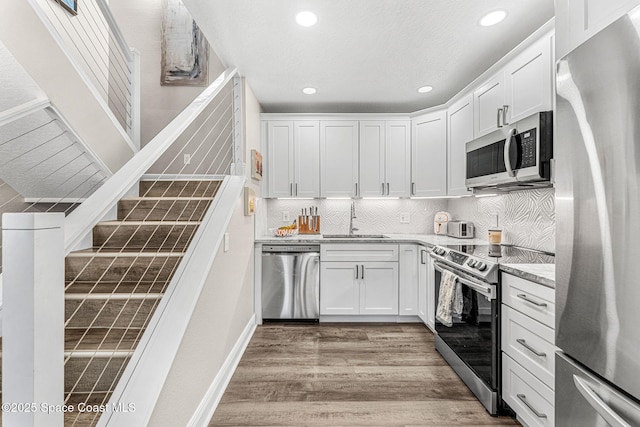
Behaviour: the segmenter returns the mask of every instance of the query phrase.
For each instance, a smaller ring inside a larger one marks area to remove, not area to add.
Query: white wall
[[[138,49],[141,55],[141,147],[146,144],[198,95],[203,91],[204,87],[172,86],[161,86],[161,29],[163,0],[110,0],[109,5],[128,44]],[[210,49],[209,56],[209,81],[211,82],[223,72],[225,68],[214,52]]]
[[[4,111],[36,99],[47,98],[44,93],[16,60],[13,56],[7,49],[1,41],[0,44],[0,92],[3,94],[0,97],[0,112]]]
[[[228,252],[219,251],[213,265],[168,377],[152,415],[149,425],[161,427],[185,426],[213,381],[225,360],[254,313],[253,294],[253,268],[254,264],[253,247],[253,218],[243,216],[243,201],[240,197],[236,204],[235,211],[227,231],[230,236],[230,248]]]

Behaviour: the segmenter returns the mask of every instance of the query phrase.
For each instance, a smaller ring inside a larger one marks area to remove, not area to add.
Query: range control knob
[[[481,271],[485,271],[487,269],[487,265],[485,263],[481,262],[479,262],[476,266],[477,269]]]
[[[435,248],[434,251],[436,254],[441,256],[445,254],[447,252],[442,248]]]

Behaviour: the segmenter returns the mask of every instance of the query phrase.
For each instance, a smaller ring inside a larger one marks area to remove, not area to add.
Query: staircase
[[[65,426],[93,426],[99,421],[100,412],[77,412],[78,404],[95,405],[106,405],[117,383],[133,353],[219,187],[220,181],[141,181],[139,187],[141,197],[124,199],[119,202],[117,220],[99,223],[94,227],[92,248],[73,252],[66,257],[65,326],[65,404],[74,406],[76,411],[65,414]]]

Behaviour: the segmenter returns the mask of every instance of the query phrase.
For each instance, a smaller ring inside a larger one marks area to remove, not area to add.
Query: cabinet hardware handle
[[[528,350],[534,354],[539,357],[546,357],[546,353],[542,352],[539,351],[527,344],[525,340],[520,338],[515,340],[517,341],[517,342]]]
[[[426,254],[426,250],[422,249],[421,252],[421,264],[426,264],[426,260],[425,256]]]
[[[387,189],[387,196],[391,194],[389,194],[390,192],[389,187],[389,183],[388,182],[386,183]]]
[[[414,196],[415,194],[415,182],[412,182],[411,185],[411,195]]]
[[[517,297],[526,301],[530,303],[539,307],[547,307],[547,304],[545,303],[538,302],[531,299],[525,294],[517,294]]]
[[[518,399],[522,401],[538,418],[547,418],[547,415],[536,410],[527,400],[525,395],[523,394],[517,394]]]
[[[290,183],[290,195],[293,196],[293,183]]]
[[[507,121],[507,113],[509,106],[507,105],[503,105],[503,124],[505,125],[509,125],[509,123]]]
[[[364,279],[364,272],[365,270],[364,265],[361,265],[362,272],[361,273],[361,279]]]
[[[359,279],[359,267],[360,266],[356,265],[356,277],[354,278]]]
[[[498,108],[497,111],[497,128],[499,128],[504,127],[501,124],[501,118],[503,109],[502,108]]]
[[[296,183],[295,186],[295,195],[298,196],[298,183]]]
[[[385,182],[381,183],[381,189],[382,193],[381,193],[384,197],[385,193],[385,183],[383,183]]]
[[[355,195],[357,198],[358,194],[358,183],[355,183]]]

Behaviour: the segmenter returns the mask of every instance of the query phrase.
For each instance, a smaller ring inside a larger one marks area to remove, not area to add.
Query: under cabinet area
[[[555,294],[554,289],[502,272],[502,289],[503,299],[501,324],[502,334],[501,349],[503,354],[502,361],[502,373],[503,399],[516,413],[519,419],[527,426],[554,426],[555,354]]]
[[[354,244],[329,244],[321,246],[320,295],[320,315],[398,315],[398,244],[372,244],[368,245]]]

